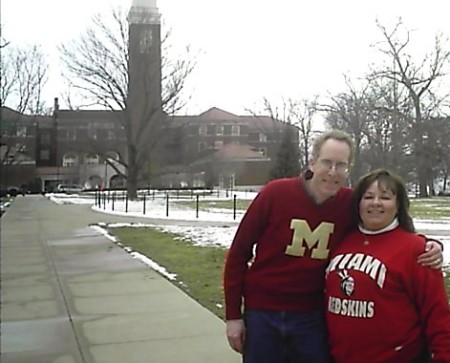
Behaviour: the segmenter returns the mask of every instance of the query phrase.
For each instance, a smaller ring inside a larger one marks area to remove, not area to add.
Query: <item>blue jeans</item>
[[[244,319],[246,327],[246,336],[243,360],[244,363],[331,363],[327,342],[327,330],[323,314],[319,312],[309,313],[300,313],[284,311],[269,311],[247,310],[244,315]]]

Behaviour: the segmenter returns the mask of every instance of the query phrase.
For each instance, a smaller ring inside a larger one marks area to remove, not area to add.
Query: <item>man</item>
[[[261,190],[250,206],[241,222],[227,256],[224,273],[224,283],[228,340],[231,348],[242,354],[244,363],[273,363],[284,362],[321,363],[330,362],[326,339],[326,329],[322,314],[323,306],[324,271],[327,264],[330,250],[340,242],[352,225],[350,206],[352,190],[344,187],[353,155],[353,141],[345,132],[334,130],[320,136],[314,145],[308,171],[300,177],[272,181]],[[426,264],[441,258],[441,252],[437,244],[427,253],[421,256]],[[241,311],[243,299],[245,308],[244,318]]]

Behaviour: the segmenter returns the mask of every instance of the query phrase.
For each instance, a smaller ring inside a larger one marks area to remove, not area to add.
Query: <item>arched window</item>
[[[95,165],[99,164],[99,155],[95,154],[89,154],[85,156],[85,161],[84,159],[85,164],[90,165]]]
[[[120,160],[120,158],[119,154],[115,151],[108,151],[106,155],[107,159],[109,159],[111,161],[116,161]]]
[[[78,157],[76,154],[72,153],[68,153],[63,156],[63,167],[72,167],[78,165]]]

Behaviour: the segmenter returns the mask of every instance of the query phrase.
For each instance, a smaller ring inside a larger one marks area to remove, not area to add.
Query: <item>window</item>
[[[63,157],[63,167],[69,167],[76,166],[78,163],[78,158],[76,154],[65,154]]]
[[[223,145],[223,141],[219,140],[217,141],[215,141],[214,144],[214,148],[215,150],[219,150]]]
[[[44,149],[40,150],[40,159],[43,160],[49,160],[50,158],[50,151],[47,149]]]
[[[99,164],[99,156],[96,154],[87,154],[85,158],[85,164],[90,165],[94,165]]]
[[[259,141],[262,142],[267,142],[267,136],[263,133],[259,133]]]
[[[50,144],[50,133],[48,132],[42,132],[41,137],[41,144],[48,145]]]
[[[207,125],[200,125],[199,128],[199,135],[206,136],[207,134]]]
[[[97,130],[95,129],[89,129],[88,132],[88,137],[95,140],[97,139]]]
[[[216,131],[215,134],[220,136],[223,135],[224,135],[224,126],[222,125],[216,125],[215,130]]]
[[[267,151],[265,147],[259,147],[261,148],[256,148],[256,151],[260,154],[264,156],[266,155]]]
[[[207,146],[206,142],[199,142],[198,145],[198,150],[199,152],[204,150],[208,147]]]
[[[66,139],[69,140],[76,140],[76,130],[74,129],[69,129],[67,130],[66,131]]]
[[[27,135],[27,128],[24,126],[19,126],[17,127],[16,136],[19,137],[26,137]]]
[[[143,29],[140,35],[140,52],[149,54],[151,50],[152,42],[152,29]]]
[[[114,130],[108,130],[108,137],[107,135],[108,140],[116,140],[116,134]]]
[[[106,159],[107,159],[112,163],[120,160],[120,158],[119,154],[115,151],[108,151],[106,155]]]
[[[234,125],[233,127],[232,125],[231,132],[232,136],[239,136],[240,134],[240,127],[236,125]]]

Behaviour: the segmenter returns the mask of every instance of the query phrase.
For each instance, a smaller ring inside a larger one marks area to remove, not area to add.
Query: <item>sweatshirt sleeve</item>
[[[425,332],[428,348],[432,356],[432,362],[450,362],[450,309],[444,282],[442,271],[424,267],[414,262],[411,266],[412,274],[409,278],[410,284],[408,288],[417,306],[422,326]],[[417,249],[417,255],[424,251],[421,249]]]
[[[244,280],[250,261],[253,257],[253,247],[263,233],[267,224],[270,207],[270,194],[267,186],[260,191],[247,210],[238,228],[227,255],[225,263],[223,285],[224,283],[225,307],[226,319],[229,320],[242,318],[242,312],[241,308],[244,290]]]

